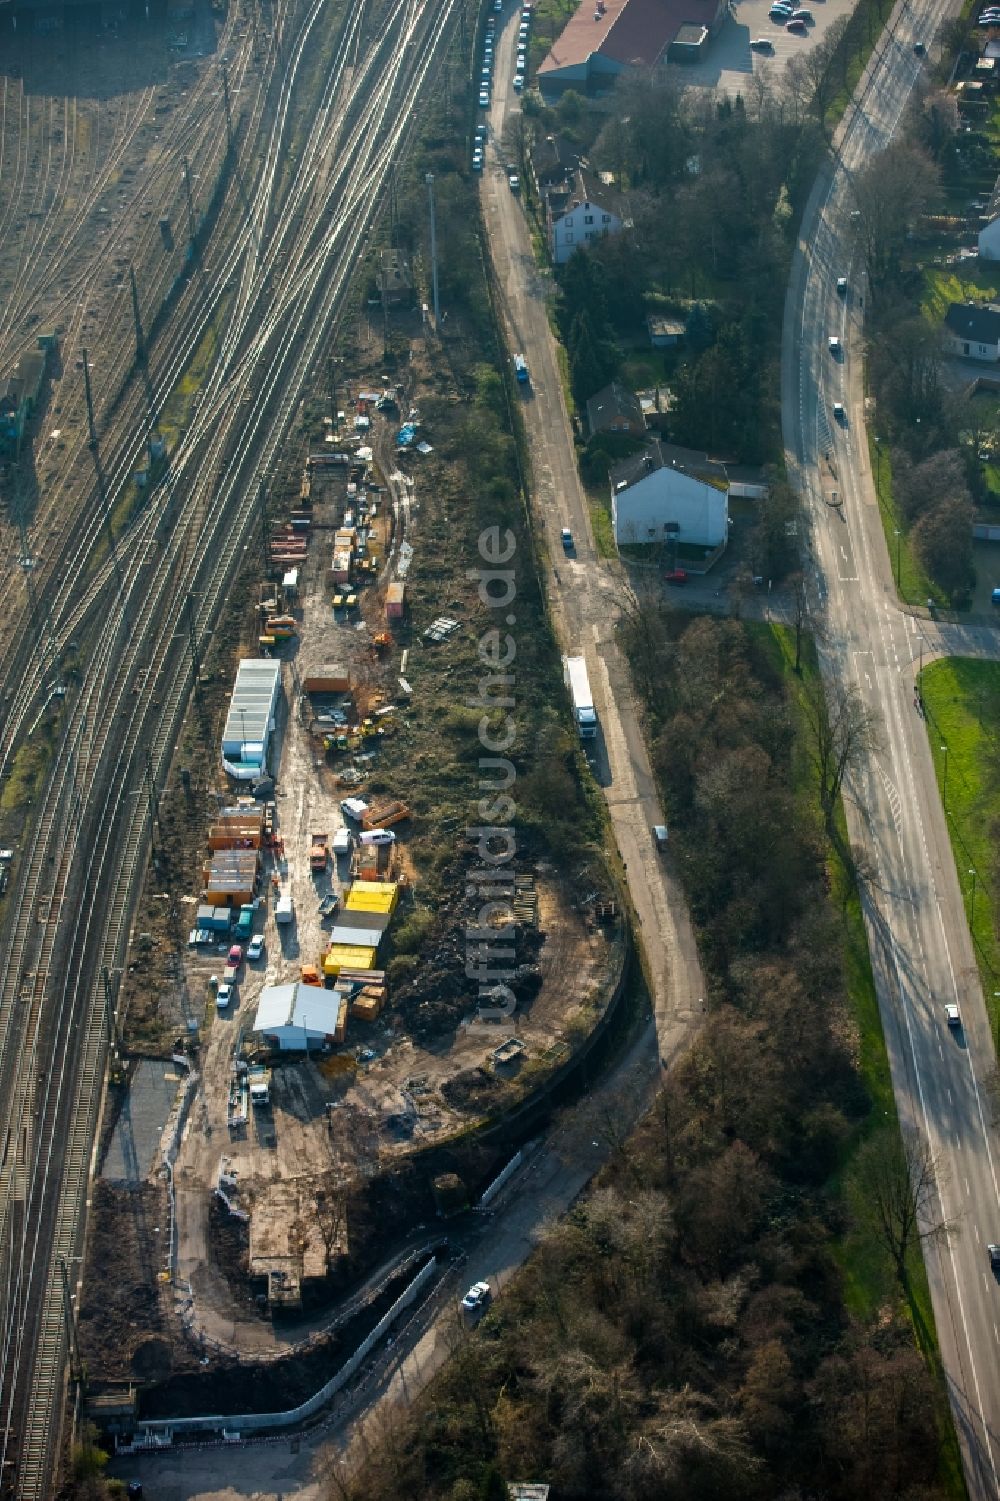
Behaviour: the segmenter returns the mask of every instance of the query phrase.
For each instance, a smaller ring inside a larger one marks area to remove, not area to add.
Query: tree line
[[[925,1501],[944,1494],[939,1477],[938,1394],[901,1311],[921,1227],[931,1229],[935,1164],[891,1129],[870,1130],[871,1103],[858,1070],[842,967],[842,918],[829,890],[824,822],[832,823],[841,786],[866,737],[877,733],[848,702],[819,739],[811,721],[823,701],[818,685],[789,690],[764,633],[733,620],[682,623],[651,603],[636,603],[623,624],[671,826],[671,848],[695,917],[710,988],[705,1024],[689,1052],[674,1064],[656,1105],[632,1137],[621,1133],[612,1111],[594,1118],[615,1149],[595,1188],[546,1238],[472,1338],[456,1337],[453,1357],[407,1420],[386,1426],[362,1476],[341,1491],[382,1501],[415,1495],[459,1501],[501,1496],[504,1479],[544,1480],[561,1497],[751,1501],[821,1495],[836,1501],[887,1495]],[[862,1219],[887,1268],[889,1293],[869,1318],[851,1315],[837,1251],[850,1213]],[[839,1182],[851,1159],[860,1189],[849,1210]]]

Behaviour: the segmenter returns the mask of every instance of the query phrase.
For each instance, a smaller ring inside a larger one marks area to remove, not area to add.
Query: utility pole
[[[134,265],[130,263],[129,272],[134,324],[136,345],[136,360],[140,365],[144,364],[146,355],[144,335],[142,326]]]
[[[227,64],[224,59],[220,65],[223,88],[223,94],[227,141],[227,146],[231,151],[233,140],[230,97],[229,93]]]
[[[112,991],[112,985],[110,972],[107,966],[103,966],[101,971],[104,1000],[104,1014],[107,1043],[110,1051],[117,1057],[120,1051],[120,1039],[117,1026],[116,1009]]]
[[[154,778],[151,752],[147,746],[145,757],[145,767],[151,826],[151,837],[154,823],[159,834],[162,848],[162,826],[160,820],[158,796]]]
[[[189,644],[194,680],[195,693],[200,696],[201,681],[201,663],[198,645],[193,596],[190,591],[186,594],[185,607],[188,629]]]
[[[82,349],[82,355],[89,437],[89,445],[92,450],[96,450],[98,443],[94,417],[88,353],[87,349]]]
[[[267,488],[265,479],[260,478],[258,488],[258,499],[261,534],[262,553],[264,566],[266,571],[269,562],[268,549],[267,510]]]
[[[434,177],[432,173],[426,173],[425,180],[428,190],[428,194],[430,225],[430,249],[432,274],[433,315],[436,333],[440,334],[440,316],[436,238],[435,210],[433,189]]]
[[[188,223],[190,256],[193,260],[195,256],[195,249],[196,231],[190,170],[188,158],[184,156],[182,165],[184,174]]]
[[[70,1379],[77,1383],[81,1378],[82,1372],[69,1280],[68,1268],[65,1257],[59,1256],[59,1266],[63,1300],[64,1317],[70,1360]]]

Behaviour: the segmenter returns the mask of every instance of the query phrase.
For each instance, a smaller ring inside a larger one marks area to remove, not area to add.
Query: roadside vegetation
[[[962,1493],[942,1455],[947,1413],[934,1373],[932,1335],[922,1354],[913,1338],[928,1303],[908,1182],[920,1153],[897,1129],[854,884],[838,853],[839,778],[873,732],[853,702],[823,723],[823,694],[805,641],[738,622],[683,618],[643,602],[623,623],[671,827],[671,851],[696,920],[710,988],[705,1026],[690,1051],[674,1065],[659,1101],[576,1210],[552,1233],[400,1428],[386,1433],[356,1491],[381,1501],[410,1494],[470,1499],[500,1495],[499,1478],[544,1478],[563,1496],[732,1498],[819,1493],[846,1501],[883,1492],[916,1499]]]
[[[950,657],[928,665],[919,678],[926,713],[928,737],[948,825],[958,878],[974,943],[986,1004],[995,1028],[1000,1026],[1000,868],[1000,663]]]

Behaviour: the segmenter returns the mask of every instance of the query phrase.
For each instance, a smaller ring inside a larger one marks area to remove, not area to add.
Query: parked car
[[[234,987],[228,983],[223,983],[218,986],[216,994],[216,1005],[219,1012],[225,1011],[233,997],[234,991]]]
[[[461,1311],[464,1322],[469,1325],[476,1324],[486,1311],[492,1299],[491,1290],[487,1282],[478,1282],[471,1287],[461,1302]]]
[[[478,172],[483,170],[484,159],[482,151],[475,151],[472,157],[472,170]]]
[[[570,553],[574,547],[574,541],[572,533],[569,528],[562,528],[561,533],[561,540],[563,548],[566,553]]]
[[[948,1003],[945,1007],[945,1014],[948,1027],[952,1029],[958,1029],[961,1025],[961,1019],[958,1005],[954,1003]]]
[[[830,353],[836,358],[839,358],[842,352],[841,340],[835,335],[828,338],[828,345]]]
[[[794,18],[786,22],[785,31],[796,34],[804,35],[807,29],[804,21],[798,20]]]
[[[243,957],[243,947],[239,944],[234,944],[229,948],[228,957],[228,963],[233,966],[237,967],[242,963]]]
[[[751,39],[749,44],[751,49],[762,52],[774,52],[773,42],[769,38],[763,37]]]
[[[520,188],[520,183],[518,175],[516,173],[510,172],[508,175],[508,184],[512,193],[518,193]]]
[[[913,51],[918,57],[922,57],[926,55],[926,47],[924,43],[918,40],[914,44]]]
[[[679,585],[687,584],[688,576],[686,570],[680,567],[676,567],[672,569],[664,571],[663,576],[664,581],[670,584]]]
[[[660,852],[665,851],[668,845],[668,830],[666,826],[662,825],[653,825],[651,830],[655,848]]]
[[[808,9],[802,8],[793,10],[792,19],[800,20],[808,24],[812,23],[813,19],[812,13]]]
[[[846,277],[842,276],[837,278],[836,287],[838,295],[845,297],[848,289],[848,281]]]
[[[1000,1245],[994,1243],[990,1243],[987,1248],[991,1267],[995,1272],[1000,1271]]]
[[[513,81],[513,87],[515,92],[519,93],[523,90],[525,81],[525,76],[523,72],[520,71],[515,73]]]
[[[479,108],[488,108],[490,103],[490,96],[488,90],[482,89],[479,95]]]
[[[263,957],[265,947],[265,943],[263,935],[257,934],[251,938],[247,948],[246,955],[248,962],[256,962]]]

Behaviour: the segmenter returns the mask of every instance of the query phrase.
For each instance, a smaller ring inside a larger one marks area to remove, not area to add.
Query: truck
[[[251,1103],[254,1107],[262,1108],[270,1104],[270,1095],[271,1071],[265,1065],[258,1063],[249,1065],[248,1074],[249,1095]]]
[[[235,929],[235,936],[240,941],[248,940],[252,936],[255,910],[255,906],[253,902],[241,905]]]
[[[516,377],[518,384],[527,385],[530,379],[529,369],[526,361],[521,353],[514,356],[514,368]]]
[[[283,925],[291,923],[294,915],[292,898],[290,894],[281,894],[277,901],[275,911],[275,919],[277,923]]]
[[[310,838],[310,869],[314,872],[322,872],[326,870],[329,857],[328,832],[312,832]]]
[[[594,707],[585,661],[582,656],[572,657],[563,657],[564,678],[572,699],[575,719],[580,739],[585,741],[595,739],[597,731],[597,717]]]

